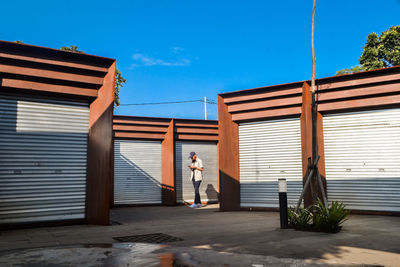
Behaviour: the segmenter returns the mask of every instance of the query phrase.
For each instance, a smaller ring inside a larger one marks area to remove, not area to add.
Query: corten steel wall
[[[90,224],[98,224],[105,225],[109,224],[110,195],[109,190],[112,171],[111,167],[112,137],[112,121],[114,94],[114,80],[116,63],[114,59],[99,57],[85,54],[68,52],[47,48],[4,41],[0,41],[0,86],[1,92],[27,96],[54,97],[66,100],[83,100],[90,104],[89,109],[89,128],[87,160],[86,209],[86,222]]]
[[[220,94],[218,99],[219,105],[219,155],[225,155],[219,158],[220,178],[220,210],[240,210],[240,191],[238,133],[238,123],[249,121],[266,120],[279,118],[300,116],[301,126],[303,178],[307,175],[308,158],[312,156],[312,142],[311,127],[312,123],[311,112],[311,104],[310,81],[302,81],[293,83],[245,90],[241,91]],[[400,105],[400,66],[346,75],[330,77],[316,80],[318,112],[317,117],[318,147],[321,158],[318,165],[326,188],[322,114],[391,107]],[[305,197],[306,206],[311,203],[311,194],[308,190]]]
[[[162,175],[162,205],[176,205],[176,190],[175,167],[176,162],[175,147],[176,141],[205,141],[218,142],[218,121],[206,120],[179,119],[167,118],[143,117],[114,115],[113,122],[113,135],[114,139],[129,140],[156,140],[161,141]],[[110,200],[111,205],[113,205],[113,194],[114,190],[113,186],[114,182],[112,182],[111,193],[112,197]]]

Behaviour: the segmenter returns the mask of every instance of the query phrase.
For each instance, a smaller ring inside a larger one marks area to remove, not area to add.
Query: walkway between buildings
[[[260,256],[271,257],[268,259],[291,259],[310,264],[364,264],[386,266],[397,266],[400,261],[400,217],[356,215],[352,215],[344,225],[342,232],[335,234],[330,234],[279,229],[279,212],[219,212],[217,204],[199,209],[191,209],[185,206],[169,207],[141,207],[112,209],[111,216],[114,224],[110,226],[94,226],[84,225],[38,228],[4,231],[0,232],[0,252],[12,249],[16,249],[81,244],[110,244],[116,242],[112,237],[117,237],[161,233],[182,239],[176,242],[168,243],[170,251],[197,251],[198,258],[205,260],[211,260],[213,256],[208,256],[204,259],[204,255],[213,253],[214,257],[227,258],[226,253],[234,253],[228,258],[242,260],[253,255],[262,263]],[[236,254],[246,254],[241,257]],[[233,261],[231,266],[236,266]]]

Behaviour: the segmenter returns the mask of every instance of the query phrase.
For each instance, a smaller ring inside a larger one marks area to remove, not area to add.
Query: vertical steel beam
[[[105,77],[102,85],[98,92],[98,97],[90,105],[87,162],[86,212],[86,220],[88,224],[109,225],[109,216],[111,192],[111,179],[113,174],[112,161],[113,144],[112,127],[114,100],[114,86],[116,63],[114,62],[109,69]]]
[[[176,192],[175,169],[176,158],[175,147],[175,142],[176,144],[175,135],[175,124],[173,119],[171,119],[168,128],[161,146],[162,146],[161,150],[162,168],[162,204],[167,206],[176,205]]]
[[[313,159],[313,139],[312,141],[313,129],[312,124],[313,120],[312,107],[312,97],[310,87],[308,83],[303,83],[302,102],[301,127],[302,151],[303,182],[303,186],[309,173],[309,164],[308,159]],[[318,168],[321,175],[323,185],[326,193],[326,182],[324,150],[323,131],[323,121],[322,115],[318,112],[316,112],[315,115],[316,126],[315,130],[317,134],[316,143],[317,150],[314,153],[320,156],[320,160],[318,162]],[[304,198],[304,203],[306,207],[312,204],[312,200],[311,185],[305,193]],[[319,189],[316,195],[322,199],[321,191]],[[319,188],[317,183],[315,188]]]
[[[232,121],[232,116],[228,111],[227,105],[224,103],[224,99],[220,96],[218,98],[219,126],[218,132],[219,148],[218,154],[219,156],[219,164],[220,198],[220,211],[227,211],[240,210],[240,193],[239,170],[239,143],[238,124]]]

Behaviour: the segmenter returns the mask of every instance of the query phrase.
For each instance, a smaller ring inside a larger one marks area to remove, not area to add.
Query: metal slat
[[[161,204],[161,168],[162,164],[161,159],[161,142],[157,141],[120,140],[114,140],[114,204]]]
[[[89,113],[89,108],[87,103],[54,100],[35,97],[22,97],[2,94],[0,98],[0,192],[0,224],[77,219],[85,219],[86,178],[87,148]]]
[[[377,211],[385,211],[400,212],[400,108],[392,109],[357,112],[328,115],[324,116],[324,142],[327,183],[327,190],[329,201],[342,201],[351,209]]]
[[[300,118],[286,119],[256,122],[244,123],[239,124],[239,158],[241,207],[272,207],[274,208],[279,206],[278,191],[278,178],[286,178],[288,191],[288,204],[292,206],[296,204],[301,193],[303,184],[302,179],[301,137],[300,127]]]
[[[177,201],[178,203],[189,202],[194,202],[194,190],[192,181],[190,180],[191,172],[188,167],[191,163],[191,161],[188,157],[190,152],[194,151],[203,162],[204,167],[203,176],[203,180],[200,186],[200,193],[201,201],[214,202],[218,201],[219,182],[218,179],[218,169],[217,146],[215,142],[202,142],[180,141],[176,143],[176,183]]]

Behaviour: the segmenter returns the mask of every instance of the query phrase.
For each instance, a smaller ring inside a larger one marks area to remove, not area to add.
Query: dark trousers
[[[201,204],[200,193],[199,194],[199,189],[201,182],[202,181],[196,181],[192,180],[194,188],[195,194],[195,199],[194,203],[197,204]]]

